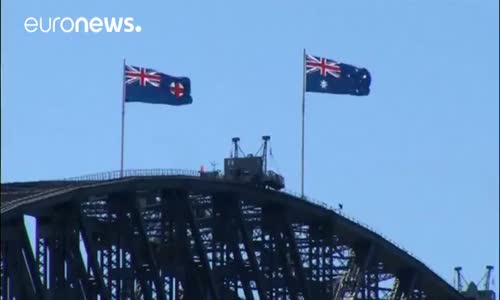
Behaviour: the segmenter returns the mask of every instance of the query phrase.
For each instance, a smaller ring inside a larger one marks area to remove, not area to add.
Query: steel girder
[[[336,233],[335,219],[302,214],[284,205],[263,204],[262,200],[238,193],[178,188],[141,189],[133,185],[123,189],[105,193],[74,197],[72,201],[38,210],[32,214],[36,221],[33,252],[22,216],[2,224],[1,263],[1,294],[3,299],[223,299],[431,299],[419,289],[419,279],[413,270],[402,270],[396,274],[388,273],[377,255],[376,245],[365,240],[356,241],[354,248]]]
[[[1,245],[2,261],[2,299],[44,299],[41,281],[37,273],[35,261],[24,223],[22,218],[17,218],[11,222],[2,224],[2,241]]]

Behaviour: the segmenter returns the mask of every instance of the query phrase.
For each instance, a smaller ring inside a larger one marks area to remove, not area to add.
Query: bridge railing
[[[116,180],[129,177],[138,177],[161,176],[177,176],[200,177],[200,172],[198,171],[182,169],[130,169],[128,170],[124,170],[123,173],[119,170],[86,175],[76,177],[72,177],[63,179],[63,181],[97,181]]]
[[[120,170],[99,173],[63,179],[63,181],[74,181],[78,182],[83,181],[99,181],[116,180],[131,177],[142,177],[165,176],[173,176],[200,177],[200,172],[198,171],[183,169],[130,169],[123,171],[123,175]],[[414,254],[406,249],[384,234],[365,223],[347,214],[342,209],[337,209],[326,203],[307,196],[303,196],[291,190],[282,190],[281,192],[304,200],[332,211],[361,226],[366,228],[379,235],[411,256],[417,258]],[[222,173],[217,177],[208,177],[213,180],[223,180],[223,175]]]

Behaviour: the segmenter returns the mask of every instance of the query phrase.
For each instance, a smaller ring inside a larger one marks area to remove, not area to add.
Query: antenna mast
[[[238,158],[238,154],[239,150],[238,141],[239,143],[240,139],[239,137],[234,137],[233,136],[232,141],[234,144],[234,157],[237,158]]]
[[[263,170],[265,174],[267,171],[267,146],[269,139],[270,141],[270,136],[263,136],[262,139],[264,140],[263,155]]]
[[[461,273],[462,267],[458,266],[456,267],[455,268],[456,273],[457,275],[457,289],[458,291],[462,291],[463,286],[462,283],[462,277]]]
[[[487,271],[485,283],[485,290],[490,290],[490,286],[492,271],[494,267],[490,265],[486,266]]]

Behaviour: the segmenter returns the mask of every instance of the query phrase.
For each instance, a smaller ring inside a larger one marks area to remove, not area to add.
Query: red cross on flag
[[[172,82],[170,85],[170,91],[174,96],[178,98],[183,96],[184,94],[184,87],[181,83],[177,82]]]

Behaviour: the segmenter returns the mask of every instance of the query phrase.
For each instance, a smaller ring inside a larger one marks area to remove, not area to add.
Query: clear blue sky
[[[3,80],[1,118],[2,182],[59,178],[119,169],[121,78],[122,60],[125,56],[131,64],[155,68],[169,74],[190,76],[194,103],[184,107],[161,106],[134,103],[127,105],[126,130],[126,168],[175,168],[196,169],[214,160],[221,161],[229,153],[231,137],[240,135],[245,152],[257,151],[263,134],[270,134],[275,159],[270,165],[285,174],[288,189],[300,191],[300,130],[303,47],[311,53],[368,68],[372,74],[372,93],[367,97],[308,94],[306,113],[306,194],[333,205],[343,202],[345,211],[393,239],[451,282],[454,266],[461,265],[468,280],[479,280],[486,264],[495,264],[497,282],[499,262],[499,13],[498,1],[488,0],[399,1],[166,1],[65,1],[5,0],[1,16]],[[102,34],[26,33],[23,25],[25,18],[68,16],[133,17],[143,32]]]

